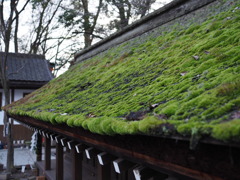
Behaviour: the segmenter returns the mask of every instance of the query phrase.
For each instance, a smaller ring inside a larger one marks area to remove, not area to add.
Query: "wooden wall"
[[[33,133],[34,132],[25,127],[21,125],[14,125],[13,128],[13,140],[17,141],[20,140],[30,141],[31,139],[31,137]],[[6,142],[6,137],[3,137],[3,130],[4,126],[2,125],[0,125],[0,141],[5,144]]]

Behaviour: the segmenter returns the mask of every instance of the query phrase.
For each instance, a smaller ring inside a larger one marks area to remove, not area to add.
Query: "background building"
[[[41,87],[48,82],[53,78],[49,64],[45,57],[41,55],[22,54],[18,53],[9,53],[7,63],[7,72],[10,83],[10,101],[13,102],[20,99],[25,96],[29,94],[35,90]],[[17,141],[22,140],[30,140],[32,132],[28,130],[15,121],[13,129],[13,139]],[[0,141],[4,143],[5,139],[3,136],[3,127],[4,129],[3,116],[4,112],[0,110]],[[5,101],[4,92],[2,88],[0,90],[0,106],[4,106]],[[1,59],[4,58],[5,54],[4,52],[0,52]]]

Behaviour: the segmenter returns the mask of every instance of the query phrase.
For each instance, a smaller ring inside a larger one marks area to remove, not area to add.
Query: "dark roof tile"
[[[43,55],[22,54],[18,53],[10,53],[8,54],[7,67],[7,71],[8,77],[10,81],[36,81],[41,82],[50,81],[53,77],[53,76],[49,69],[49,64],[48,62]],[[2,60],[5,54],[4,52],[0,52],[0,56]]]

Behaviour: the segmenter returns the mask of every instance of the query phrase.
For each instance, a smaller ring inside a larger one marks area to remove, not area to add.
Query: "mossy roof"
[[[9,114],[32,117],[38,120],[50,122],[54,124],[65,124],[72,127],[82,127],[94,133],[109,135],[138,134],[160,136],[169,136],[179,134],[185,136],[189,135],[193,137],[206,136],[221,140],[240,141],[240,135],[240,22],[240,5],[238,1],[234,6],[199,23],[194,23],[187,27],[177,23],[168,28],[159,28],[148,34],[123,43],[74,66],[65,73],[38,90],[18,101],[4,108]]]

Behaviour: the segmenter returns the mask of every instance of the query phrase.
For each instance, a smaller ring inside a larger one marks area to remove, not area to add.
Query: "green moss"
[[[65,124],[71,127],[81,127],[94,133],[107,135],[126,134],[169,135],[176,133],[192,136],[192,147],[202,135],[209,136],[222,140],[239,139],[239,120],[233,120],[231,114],[240,110],[240,83],[239,79],[240,69],[240,54],[239,25],[240,11],[232,12],[233,7],[223,6],[229,10],[216,15],[203,22],[191,20],[198,23],[189,23],[182,19],[183,23],[178,23],[179,19],[155,29],[154,32],[138,37],[106,51],[74,66],[68,71],[25,98],[4,108],[8,113],[23,116],[28,116],[55,124]],[[130,121],[125,116],[131,112],[145,112],[141,118]],[[218,7],[221,11],[225,8]]]
[[[212,133],[212,136],[215,138],[220,139],[225,141],[230,140],[235,140],[239,141],[240,139],[240,119],[237,119],[232,121],[219,124],[214,126]]]
[[[144,119],[140,121],[139,120],[138,128],[141,133],[149,133],[149,130],[152,128],[157,127],[155,126],[159,125],[163,123],[163,121],[159,120],[155,117],[154,116],[151,116],[147,117]]]
[[[176,102],[174,103],[169,103],[169,105],[168,105],[161,110],[160,113],[162,114],[166,114],[168,116],[174,115],[178,109],[179,108],[179,104]]]

